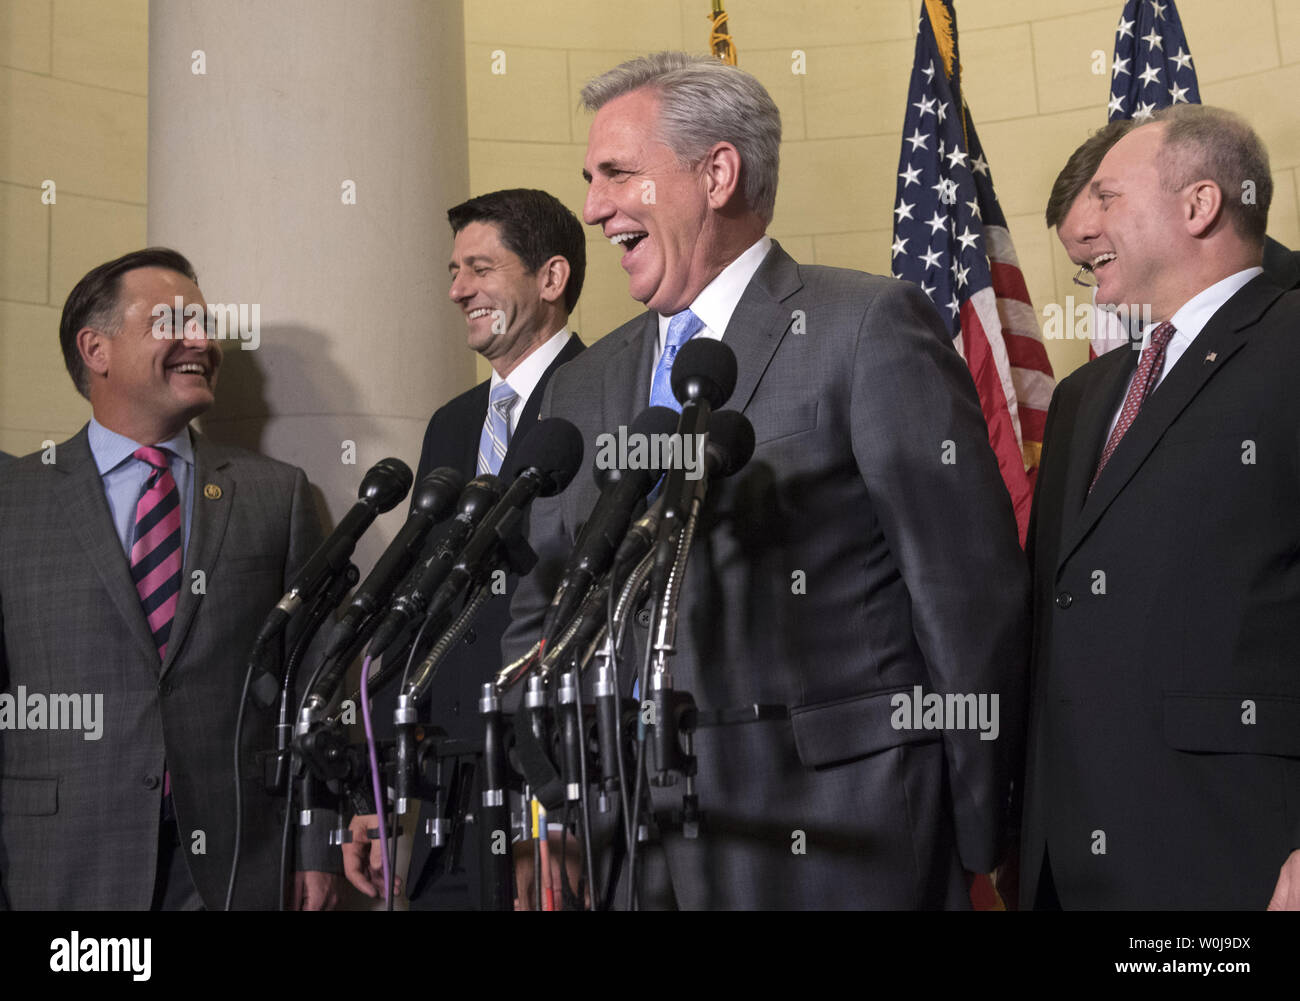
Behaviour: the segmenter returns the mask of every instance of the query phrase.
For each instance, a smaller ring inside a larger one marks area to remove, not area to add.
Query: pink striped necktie
[[[178,600],[182,568],[182,528],[179,491],[170,470],[167,454],[155,447],[142,447],[133,453],[134,457],[154,467],[137,506],[130,561],[132,574],[160,659],[165,657],[168,639]]]
[[[167,454],[156,447],[141,447],[132,456],[154,468],[137,505],[131,553],[131,571],[161,662],[165,657],[168,639],[178,600],[182,570],[182,527],[179,490],[171,473]],[[170,799],[171,787],[169,770],[164,771],[163,808],[165,820],[172,816]]]
[[[1131,383],[1118,419],[1105,445],[1089,489],[1091,491],[1121,440],[1135,419],[1146,399],[1157,385],[1164,363],[1168,344],[1176,331],[1172,324],[1166,320],[1152,330],[1147,346],[1142,352],[1136,372]]]

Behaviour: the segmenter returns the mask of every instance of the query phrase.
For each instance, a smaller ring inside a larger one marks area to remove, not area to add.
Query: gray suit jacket
[[[0,693],[102,695],[101,737],[88,741],[80,730],[0,730],[0,886],[12,907],[24,909],[146,909],[150,903],[155,873],[164,762],[171,775],[177,821],[191,875],[208,909],[222,908],[234,837],[231,746],[246,657],[260,623],[320,539],[319,525],[301,469],[195,436],[196,471],[193,516],[179,600],[165,660],[160,666],[84,430],[57,447],[52,465],[35,453],[6,466],[0,485]],[[244,727],[245,818],[243,851],[236,905],[246,909],[275,907],[281,807],[263,788],[257,752],[273,746],[272,714],[250,704]]]
[[[697,841],[672,831],[671,810],[680,806],[681,786],[654,791],[673,903],[685,908],[968,906],[962,870],[989,871],[999,859],[1011,764],[1020,739],[1027,638],[1027,568],[971,378],[923,293],[911,284],[848,270],[801,266],[775,245],[744,292],[723,338],[737,356],[740,376],[728,406],[748,415],[758,439],[754,457],[740,475],[713,485],[688,566],[673,664],[674,681],[706,711],[762,704],[786,706],[790,719],[701,729],[696,738],[703,829]],[[611,333],[554,374],[543,403],[543,416],[564,416],[581,428],[590,460],[597,435],[629,423],[647,404],[656,343],[656,317],[649,312]],[[503,655],[512,660],[532,643],[578,528],[598,496],[590,477],[579,475],[559,497],[533,503],[530,537],[542,560],[516,592]],[[896,729],[891,696],[923,692],[999,695],[1000,734],[984,741],[975,730]]]

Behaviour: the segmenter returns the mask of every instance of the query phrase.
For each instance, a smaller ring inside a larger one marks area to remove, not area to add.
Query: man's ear
[[[546,302],[551,303],[562,301],[571,271],[569,263],[566,258],[561,255],[555,255],[543,264],[538,273],[540,297]]]
[[[730,142],[720,142],[715,144],[705,156],[703,163],[703,170],[707,185],[707,194],[710,208],[717,210],[724,208],[739,192],[741,168],[741,160],[739,152]]]
[[[1211,180],[1207,179],[1191,183],[1186,191],[1184,204],[1186,215],[1186,224],[1190,235],[1197,237],[1204,235],[1222,216],[1223,208],[1223,194],[1218,184]]]
[[[90,372],[102,376],[108,372],[111,349],[112,335],[96,328],[82,327],[76,335],[76,344],[84,364]]]

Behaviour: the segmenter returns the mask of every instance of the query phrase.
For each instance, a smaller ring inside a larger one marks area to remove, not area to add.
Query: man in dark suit
[[[998,861],[1011,763],[1021,719],[1028,581],[1012,514],[970,377],[923,292],[910,284],[851,271],[799,265],[765,234],[775,202],[781,119],[771,97],[752,76],[710,58],[664,53],[623,64],[586,85],[582,100],[594,112],[583,173],[590,183],[584,216],[620,249],[632,296],[650,310],[607,336],[552,378],[541,412],[574,421],[593,455],[596,436],[627,424],[652,401],[666,400],[669,363],[688,336],[720,338],[736,355],[740,375],[727,406],[745,412],[758,440],[752,461],[737,477],[713,485],[688,566],[672,668],[677,688],[692,693],[702,713],[768,706],[762,722],[703,727],[694,735],[702,825],[697,839],[682,837],[680,785],[652,790],[660,841],[637,851],[645,862],[641,906],[692,908],[969,908],[967,873],[990,871]],[[596,486],[579,477],[560,496],[533,502],[529,538],[542,560],[517,590],[503,655],[510,661],[531,645],[579,526],[596,501]],[[898,710],[920,687],[926,695],[996,698],[1001,734],[981,736],[972,725],[917,729]],[[624,665],[641,662],[629,643]],[[646,629],[630,629],[643,649]]]
[[[189,429],[188,422],[211,407],[221,351],[204,332],[205,305],[190,263],[173,250],[151,247],[96,267],[77,284],[65,305],[59,333],[68,371],[93,408],[91,422],[70,440],[8,464],[0,481],[0,880],[7,905],[21,909],[215,909],[223,906],[234,841],[232,744],[249,640],[319,540],[319,526],[302,470],[238,449],[217,445]],[[250,705],[243,730],[244,821],[242,863],[235,904],[244,909],[277,907],[281,805],[262,787],[259,752],[273,746],[273,714]],[[337,891],[326,845],[303,849],[293,898],[298,906],[327,907]]]
[[[449,295],[466,316],[468,346],[492,364],[493,376],[438,408],[428,423],[416,479],[439,467],[453,467],[466,477],[499,472],[508,463],[518,434],[537,422],[543,389],[555,371],[583,351],[583,343],[568,329],[568,319],[578,300],[585,276],[585,238],[577,218],[555,197],[541,190],[511,189],[484,194],[452,208],[447,214],[454,235]],[[482,738],[477,706],[480,686],[500,669],[500,640],[509,618],[509,604],[517,579],[508,574],[503,591],[494,590],[476,616],[468,642],[459,646],[444,659],[429,695],[431,722],[459,740]],[[431,851],[423,829],[423,811],[413,842],[408,892],[413,909],[477,909],[479,902],[478,841],[469,830],[464,833],[462,863],[454,873],[443,873],[444,853]],[[350,880],[371,897],[382,884],[378,842],[369,842],[364,829],[374,827],[374,817],[362,817],[353,826],[355,847],[344,852]],[[390,732],[397,688],[393,683],[377,700],[378,726]]]
[[[1300,637],[1300,538],[1297,454],[1300,292],[1281,290],[1260,268],[1272,188],[1267,153],[1245,121],[1217,108],[1179,105],[1134,129],[1109,148],[1089,185],[1082,227],[1091,238],[1099,304],[1138,303],[1151,312],[1141,349],[1109,352],[1060,382],[1051,405],[1028,542],[1033,574],[1034,653],[1021,871],[1021,905],[1072,909],[1300,907],[1300,677],[1293,662]]]

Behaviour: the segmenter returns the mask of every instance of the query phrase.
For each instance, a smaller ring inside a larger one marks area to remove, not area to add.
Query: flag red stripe
[[[1002,478],[1011,497],[1022,547],[1025,543],[1032,493],[1024,467],[1023,454],[1012,425],[1006,399],[987,338],[973,303],[969,299],[962,304],[960,316],[964,353],[975,384],[988,429],[989,440],[997,459]]]
[[[1021,271],[1017,266],[995,260],[990,257],[989,261],[993,287],[998,297],[1013,299],[1033,306]]]

